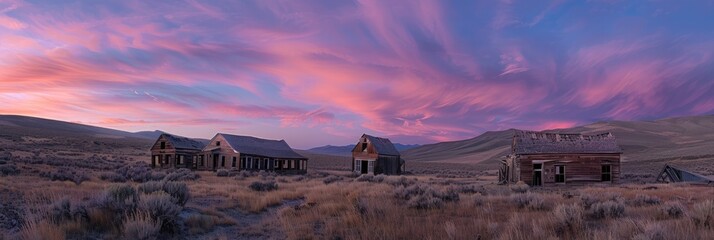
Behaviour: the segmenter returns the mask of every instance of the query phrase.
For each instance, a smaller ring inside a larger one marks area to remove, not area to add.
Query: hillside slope
[[[623,161],[632,162],[673,158],[696,158],[714,155],[714,116],[695,116],[664,119],[653,121],[622,121],[602,122],[566,129],[548,130],[552,132],[593,134],[608,132],[613,133],[624,152]],[[492,167],[498,165],[498,160],[509,153],[513,129],[508,130],[488,132],[474,138],[465,140],[424,145],[404,152],[404,158],[410,161],[435,161],[477,164]]]
[[[117,130],[75,123],[26,116],[10,115],[0,115],[0,127],[7,131],[18,131],[26,133],[26,135],[63,135],[67,134],[72,135],[81,135],[105,138],[129,138],[150,139],[150,137],[144,135]]]

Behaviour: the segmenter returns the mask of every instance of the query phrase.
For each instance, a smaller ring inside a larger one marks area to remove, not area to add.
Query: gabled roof
[[[606,133],[595,135],[569,134],[526,131],[516,130],[512,147],[514,154],[531,154],[554,153],[622,153],[622,149],[618,146],[614,136],[610,133]]]
[[[366,134],[363,134],[364,137],[366,137],[375,149],[378,154],[380,154],[398,156],[400,155],[399,151],[398,151],[390,140],[386,138],[377,137]]]
[[[269,157],[295,159],[307,159],[307,158],[297,153],[283,140],[270,140],[247,136],[243,136],[219,133],[221,135],[225,138],[228,144],[235,150],[241,153]]]
[[[666,164],[665,166],[658,176],[657,181],[660,182],[682,182],[703,183],[707,184],[714,183],[714,179],[692,172],[676,167]]]
[[[173,147],[179,149],[185,149],[200,150],[204,148],[205,144],[199,141],[181,136],[171,135],[172,134],[162,133],[159,138],[164,137],[166,138],[168,142],[170,142]]]

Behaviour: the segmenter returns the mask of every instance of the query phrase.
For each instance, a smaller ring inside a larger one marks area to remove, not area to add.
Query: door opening
[[[533,170],[534,168],[533,177],[533,186],[541,186],[542,184],[542,164],[533,164]]]
[[[361,164],[361,174],[368,174],[368,162],[370,161],[362,161]]]
[[[217,164],[218,162],[219,154],[213,154],[213,164],[212,169],[215,170],[216,170],[218,164]]]

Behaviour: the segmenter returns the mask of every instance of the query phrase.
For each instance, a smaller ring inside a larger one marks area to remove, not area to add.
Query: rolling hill
[[[548,130],[554,132],[593,134],[607,132],[613,133],[624,152],[622,161],[629,162],[682,158],[697,158],[714,156],[714,116],[694,116],[663,119],[652,121],[622,121],[600,122],[572,128]],[[513,129],[501,131],[491,131],[471,139],[425,145],[403,152],[403,157],[409,161],[433,161],[478,164],[489,168],[497,166],[498,160],[509,153]]]
[[[351,152],[355,145],[334,146],[330,145],[325,146],[313,148],[306,150],[310,152],[319,154],[339,156],[351,156]],[[396,149],[401,152],[414,148],[421,146],[419,145],[409,145],[397,143],[394,143]]]

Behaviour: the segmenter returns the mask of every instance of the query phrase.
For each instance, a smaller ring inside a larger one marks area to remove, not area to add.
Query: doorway
[[[213,164],[212,166],[213,170],[216,170],[219,156],[219,154],[213,154]]]
[[[532,185],[535,186],[541,186],[542,184],[542,167],[543,167],[542,163],[536,163],[538,164],[533,164],[533,181]]]
[[[368,174],[368,161],[361,161],[361,174]]]

